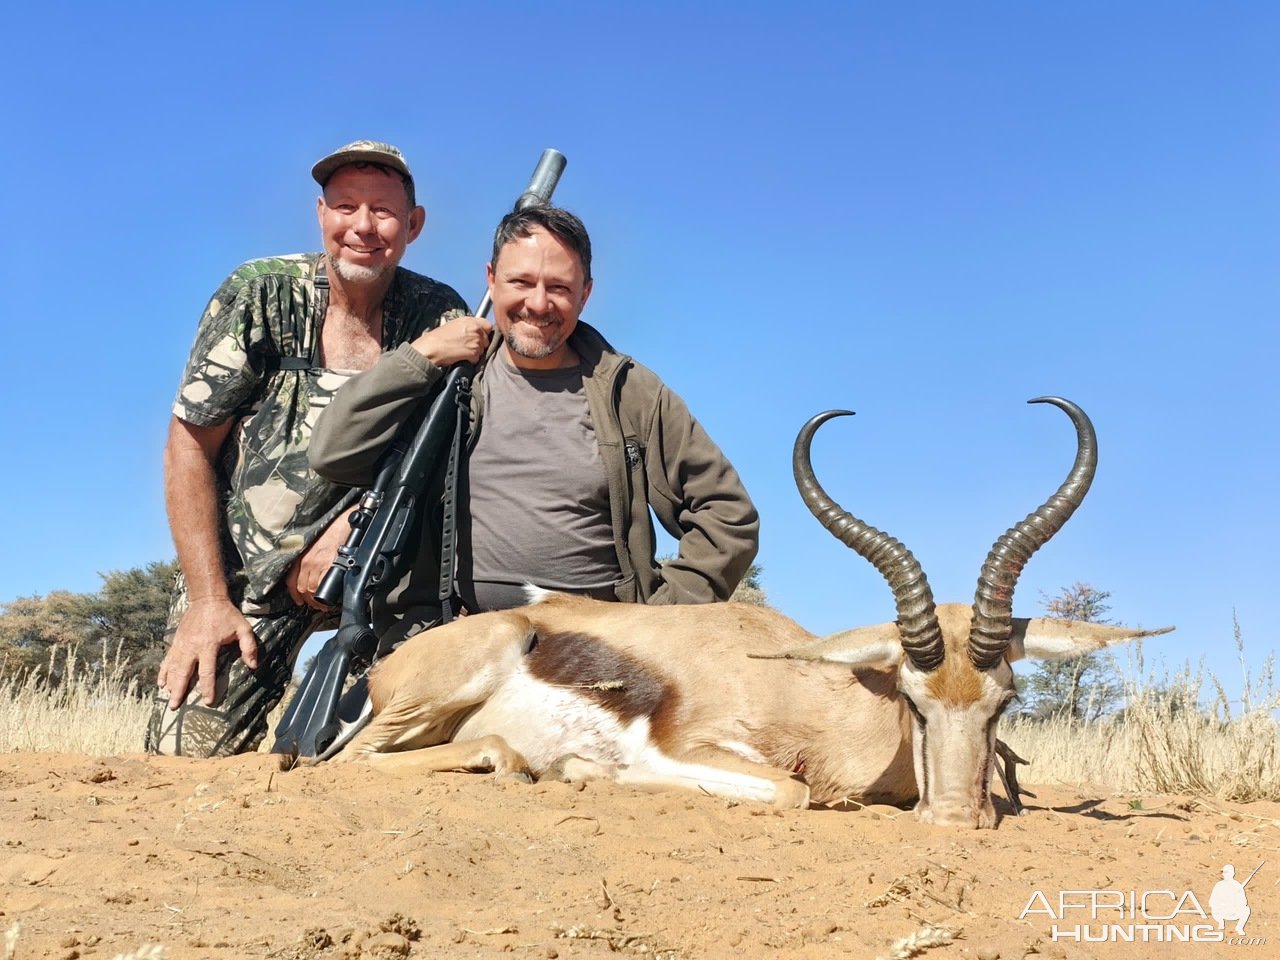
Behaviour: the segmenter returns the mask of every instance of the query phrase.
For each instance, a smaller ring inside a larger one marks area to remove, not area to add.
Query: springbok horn
[[[1082,409],[1070,401],[1056,397],[1038,397],[1027,402],[1053,404],[1068,414],[1077,429],[1078,450],[1072,470],[1055,494],[1022,521],[1004,533],[994,544],[980,573],[974,605],[974,614],[969,641],[969,658],[978,669],[989,669],[1005,655],[1011,637],[1013,595],[1017,580],[1032,555],[1056,534],[1081,504],[1092,482],[1097,466],[1097,441],[1093,425]]]
[[[833,410],[815,415],[800,429],[793,451],[793,474],[802,499],[810,511],[829,532],[872,564],[888,582],[894,594],[903,649],[917,669],[928,672],[936,669],[944,660],[944,647],[931,590],[922,569],[910,551],[897,540],[866,524],[843,509],[828,496],[817,481],[811,462],[810,445],[816,430],[828,420],[838,416],[853,415],[853,411]]]

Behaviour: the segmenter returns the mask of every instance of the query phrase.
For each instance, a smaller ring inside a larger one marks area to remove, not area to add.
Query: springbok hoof
[[[807,809],[810,804],[810,788],[804,782],[793,779],[777,781],[772,805],[778,807],[786,809]]]
[[[543,779],[551,779],[563,782],[581,782],[604,779],[609,780],[615,779],[616,773],[612,767],[585,759],[575,754],[570,754],[561,757],[552,763],[543,774]]]

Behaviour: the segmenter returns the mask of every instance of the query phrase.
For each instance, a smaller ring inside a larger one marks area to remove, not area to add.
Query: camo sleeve
[[[245,273],[246,264],[225,280],[215,293],[203,313],[172,412],[177,418],[198,426],[210,426],[226,422],[250,401],[263,376],[260,364],[256,370],[251,358],[255,341],[265,332],[254,321],[254,311],[251,304],[253,287]]]

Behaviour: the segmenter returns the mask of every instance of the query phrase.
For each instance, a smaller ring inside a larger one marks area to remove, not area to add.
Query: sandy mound
[[[216,762],[12,753],[0,758],[0,932],[21,923],[13,958],[115,957],[150,943],[164,944],[170,958],[237,958],[560,957],[888,957],[905,936],[931,958],[1141,958],[1274,957],[1280,938],[1280,804],[1208,805],[1162,797],[1130,802],[1087,790],[1036,787],[1028,816],[1004,819],[994,833],[925,828],[898,809],[785,812],[680,793],[644,794],[611,785],[515,784],[469,775],[399,776],[348,765],[279,772],[274,758],[258,755]],[[1209,894],[1228,862],[1242,879],[1265,860],[1246,890],[1253,913],[1244,932],[1255,944],[1153,942],[1157,935],[1213,933]],[[1135,919],[1129,909],[1074,909],[1054,919],[1063,890],[1148,892],[1149,913],[1173,920]],[[1053,939],[1054,923],[1062,931],[1109,938],[1102,944]],[[1129,932],[1138,943],[1113,942]]]

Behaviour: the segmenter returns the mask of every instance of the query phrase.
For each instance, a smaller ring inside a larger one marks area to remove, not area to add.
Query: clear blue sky
[[[17,5],[6,14],[0,166],[5,186],[0,310],[7,347],[0,440],[7,564],[0,600],[57,589],[96,590],[99,573],[172,556],[162,505],[160,455],[172,398],[201,309],[221,279],[243,259],[317,247],[311,162],[341,143],[366,135],[399,143],[415,168],[429,223],[405,262],[479,299],[490,232],[548,145],[570,159],[557,199],[583,217],[594,234],[596,287],[586,318],[677,389],[738,467],[761,512],[763,579],[775,604],[816,633],[892,618],[892,594],[870,565],[831,539],[805,511],[790,480],[790,444],[811,413],[838,406],[859,412],[819,433],[814,460],[826,488],[846,507],[907,543],[921,561],[940,600],[969,600],[991,541],[1045,498],[1070,468],[1075,442],[1066,417],[1027,398],[1060,393],[1088,410],[1100,432],[1101,468],[1084,508],[1030,563],[1017,591],[1018,613],[1037,614],[1041,596],[1079,579],[1111,592],[1114,619],[1179,631],[1147,647],[1175,662],[1228,652],[1235,609],[1255,661],[1275,643],[1278,308],[1280,304],[1280,12],[1267,3],[675,4],[221,4],[187,12],[174,5],[46,3]]]

